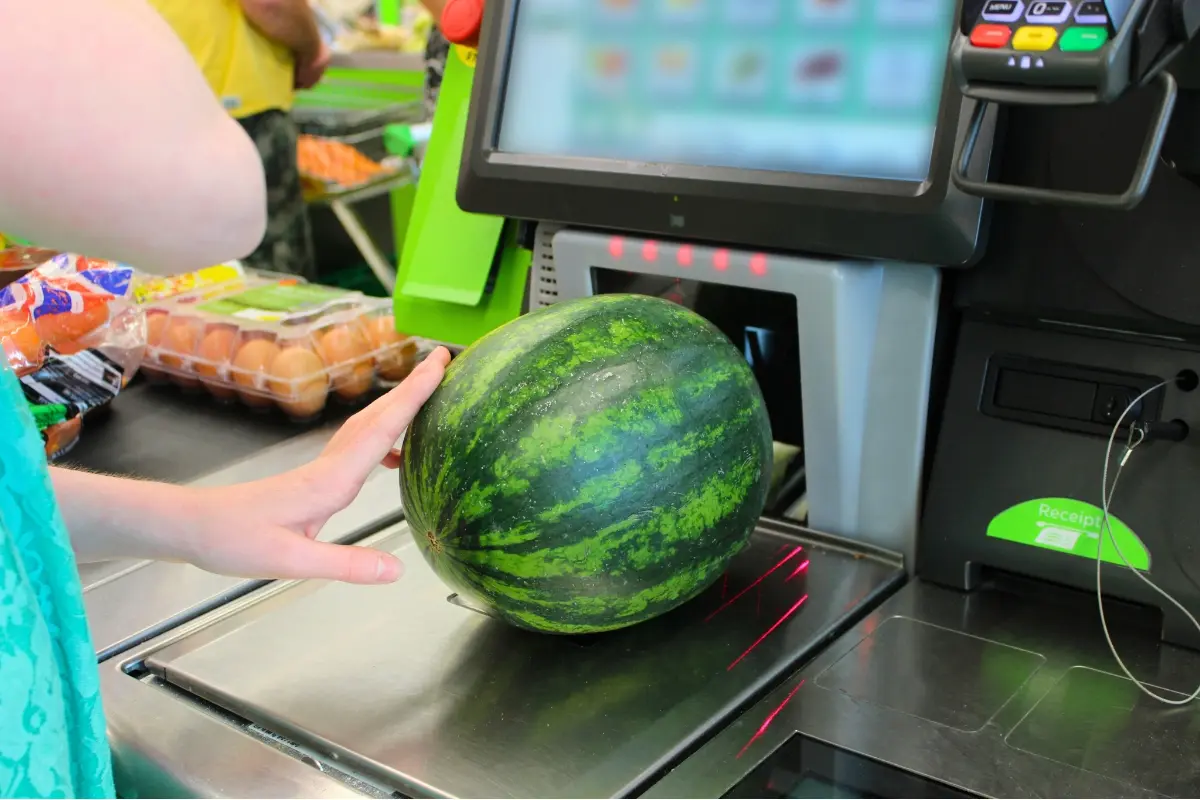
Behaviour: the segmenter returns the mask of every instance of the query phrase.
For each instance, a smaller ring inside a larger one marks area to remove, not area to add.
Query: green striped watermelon
[[[411,424],[404,440],[400,480],[406,517],[422,553],[446,584],[517,626],[554,633],[591,633],[624,627],[658,616],[691,599],[712,583],[747,542],[767,498],[772,460],[770,424],[760,391],[748,365],[726,337],[704,319],[677,304],[641,295],[602,295],[563,303],[523,316],[479,340],[450,363],[442,383]]]

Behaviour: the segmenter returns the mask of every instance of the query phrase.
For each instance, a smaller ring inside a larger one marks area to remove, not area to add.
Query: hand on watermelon
[[[186,562],[219,574],[268,579],[329,579],[361,584],[391,583],[402,575],[402,565],[393,555],[361,547],[318,542],[315,538],[329,518],[353,502],[369,475],[381,462],[392,469],[399,463],[395,448],[412,418],[439,385],[451,356],[444,348],[437,348],[405,381],[346,422],[314,461],[272,478],[227,487],[180,487],[57,468],[51,470],[60,507],[80,562],[122,558],[142,558]]]
[[[403,383],[349,419],[336,433],[316,460],[278,476],[233,487],[209,490],[223,495],[213,499],[211,507],[221,509],[210,521],[204,542],[191,563],[212,572],[262,578],[324,578],[363,584],[389,583],[401,577],[402,565],[395,556],[362,547],[337,545],[316,541],[316,537],[330,517],[352,504],[370,474],[381,463],[392,469],[399,465],[395,449],[410,421],[439,384],[450,358],[445,348],[437,348]]]

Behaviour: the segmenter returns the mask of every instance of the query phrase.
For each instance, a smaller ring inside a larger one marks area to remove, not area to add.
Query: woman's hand
[[[315,538],[331,516],[351,504],[373,470],[380,463],[394,469],[398,464],[397,443],[409,423],[440,382],[450,354],[439,347],[400,385],[348,420],[314,461],[277,476],[226,487],[200,488],[179,487],[58,469],[52,470],[61,508],[80,561],[136,557],[189,562],[207,571],[250,578],[323,578],[363,584],[389,583],[401,576],[402,566],[394,556],[367,548],[318,542]]]

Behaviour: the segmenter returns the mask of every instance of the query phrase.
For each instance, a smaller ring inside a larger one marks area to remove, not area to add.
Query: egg
[[[210,328],[201,341],[196,354],[195,372],[201,376],[201,380],[206,389],[215,397],[222,400],[232,400],[236,395],[235,390],[229,386],[223,373],[229,362],[238,330],[231,326],[222,325]]]
[[[279,348],[272,340],[261,338],[247,340],[241,345],[232,363],[232,375],[235,382],[244,389],[237,392],[244,403],[253,408],[268,408],[273,402],[260,385],[256,385],[258,380],[265,372],[279,352]]]
[[[319,338],[318,351],[325,363],[331,367],[333,387],[338,396],[347,401],[358,400],[371,389],[374,381],[374,366],[370,358],[371,346],[358,324],[351,323],[332,327]]]
[[[152,311],[147,314],[146,319],[147,345],[151,348],[160,347],[169,317],[167,313],[162,311]],[[157,356],[152,355],[150,360],[142,366],[141,370],[150,380],[163,380],[167,377],[162,371],[152,366],[152,361],[157,360]]]
[[[172,371],[171,378],[177,384],[185,388],[196,388],[199,384],[198,380],[188,374],[190,357],[194,354],[199,343],[199,330],[194,320],[186,318],[172,319],[164,331],[160,346],[161,350],[160,363]]]
[[[409,340],[407,335],[396,330],[393,315],[386,315],[369,319],[365,325],[366,335],[375,353],[375,365],[380,377],[387,381],[396,382],[403,380],[411,371],[415,365],[418,351],[417,342]]]
[[[328,396],[328,379],[322,359],[312,350],[303,346],[294,345],[283,348],[273,359],[268,370],[269,377],[267,384],[269,390],[285,413],[296,420],[307,420],[319,414],[324,407]]]

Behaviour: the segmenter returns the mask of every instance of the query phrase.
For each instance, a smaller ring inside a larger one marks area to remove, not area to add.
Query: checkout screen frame
[[[972,213],[947,200],[954,193],[949,174],[957,140],[973,101],[960,96],[952,74],[948,55],[963,12],[963,0],[955,0],[952,20],[947,31],[947,52],[927,177],[923,182],[587,157],[508,153],[497,149],[520,0],[490,0],[485,7],[457,193],[458,205],[467,212],[748,246],[954,266],[972,263],[977,256],[980,220],[978,199],[957,195],[977,207]]]

